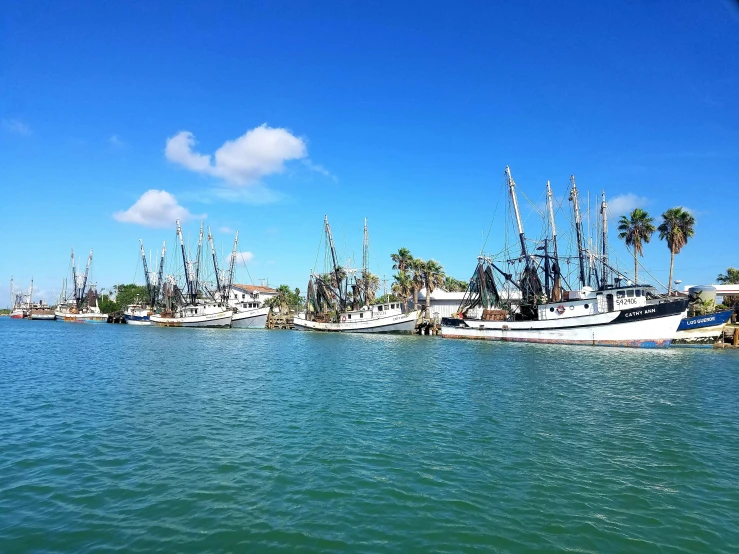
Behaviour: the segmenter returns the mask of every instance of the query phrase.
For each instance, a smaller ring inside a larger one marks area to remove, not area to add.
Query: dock
[[[276,314],[270,311],[267,318],[266,329],[294,329],[294,317],[292,313],[288,314]]]
[[[714,348],[720,348],[739,349],[739,325],[727,325],[724,329],[721,338],[714,344]]]

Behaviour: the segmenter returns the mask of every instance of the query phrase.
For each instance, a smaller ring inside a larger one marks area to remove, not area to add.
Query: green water
[[[473,551],[682,552],[736,552],[739,547],[739,352],[680,350],[649,351],[452,341],[427,337],[332,335],[282,331],[194,330],[0,320],[0,552],[222,552],[469,552]]]

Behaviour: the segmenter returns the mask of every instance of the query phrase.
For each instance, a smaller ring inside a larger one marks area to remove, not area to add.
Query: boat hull
[[[24,312],[20,311],[15,311],[11,312],[10,317],[12,319],[21,319],[25,318],[25,316]]]
[[[124,318],[127,324],[131,325],[148,326],[152,325],[149,315],[143,316],[139,316],[127,314],[124,314]]]
[[[60,319],[65,322],[96,324],[107,323],[108,318],[108,314],[88,313],[80,313],[76,314],[66,313],[61,314],[56,314],[57,319]]]
[[[307,320],[303,316],[299,315],[294,318],[294,325],[297,330],[312,331],[356,333],[414,333],[418,312],[415,311],[410,313],[377,318],[363,321],[331,322],[326,323]]]
[[[263,308],[251,309],[241,312],[234,312],[231,323],[231,327],[236,328],[265,328],[270,308],[268,306]]]
[[[676,301],[625,310],[577,317],[561,321],[495,321],[442,319],[441,337],[535,343],[657,348],[670,346],[686,305],[687,301]]]
[[[29,316],[29,319],[33,320],[48,321],[52,321],[56,319],[56,315],[52,312],[48,313],[35,313],[32,311]]]
[[[180,317],[168,317],[160,315],[151,315],[150,322],[154,325],[162,327],[180,327],[203,328],[227,328],[231,326],[232,316],[232,311],[226,311],[210,314]]]
[[[702,316],[685,317],[681,321],[672,343],[674,346],[691,347],[711,347],[721,337],[724,327],[731,317],[732,311],[730,310]]]

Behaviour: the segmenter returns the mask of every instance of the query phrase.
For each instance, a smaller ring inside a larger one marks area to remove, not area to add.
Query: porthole
[[[554,312],[554,308],[552,307],[550,307],[550,312]]]
[[[589,304],[584,304],[584,308],[587,309],[589,309]]]
[[[569,308],[570,310],[574,310],[574,306],[570,306]]]

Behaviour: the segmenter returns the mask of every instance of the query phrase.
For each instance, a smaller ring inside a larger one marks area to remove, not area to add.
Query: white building
[[[467,293],[465,292],[449,292],[441,288],[436,288],[431,294],[431,316],[435,319],[439,319],[443,317],[450,317],[457,313],[461,303]],[[501,296],[508,298],[513,301],[521,299],[519,291],[505,291],[500,291]],[[424,288],[418,292],[418,309],[424,309],[426,304],[426,289]],[[473,317],[479,316],[482,312],[482,308],[477,308],[468,312],[468,316]],[[413,300],[412,296],[408,304],[410,310],[415,309],[413,306]]]
[[[252,302],[257,303],[260,305],[277,295],[277,290],[266,286],[239,284],[233,284],[230,295],[229,302],[232,306],[236,303]]]

